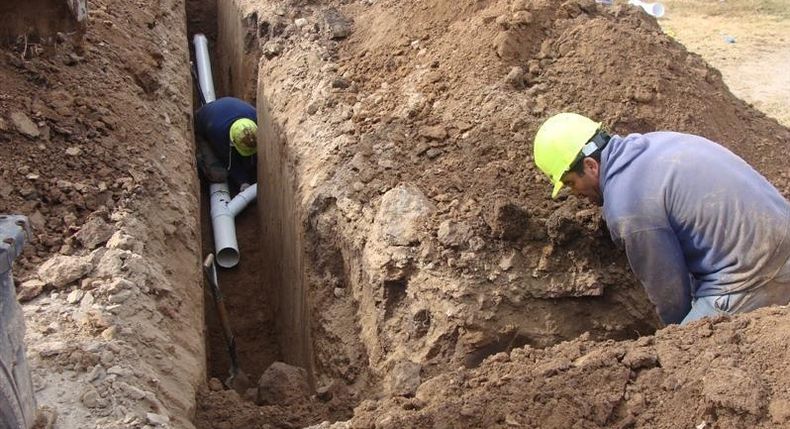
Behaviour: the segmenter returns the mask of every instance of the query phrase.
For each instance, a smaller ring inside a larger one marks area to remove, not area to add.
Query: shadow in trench
[[[235,338],[240,367],[250,376],[250,380],[254,383],[271,363],[280,359],[280,353],[275,334],[269,288],[263,281],[263,265],[262,254],[259,244],[258,208],[253,203],[236,217],[237,235],[241,260],[236,267],[229,269],[218,268],[219,281]],[[207,376],[225,380],[229,374],[230,360],[212,295],[206,286],[205,290],[206,306]],[[204,244],[203,253],[213,252],[213,245],[208,198],[208,194],[204,192],[202,211]]]

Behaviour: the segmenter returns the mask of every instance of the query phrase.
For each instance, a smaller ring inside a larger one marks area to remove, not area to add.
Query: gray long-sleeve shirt
[[[604,200],[603,215],[615,243],[625,248],[631,267],[665,323],[679,323],[690,310],[692,297],[715,295],[758,287],[771,280],[790,256],[790,203],[762,176],[741,159],[722,146],[697,136],[670,132],[655,132],[642,135],[614,136],[602,152],[600,180]]]

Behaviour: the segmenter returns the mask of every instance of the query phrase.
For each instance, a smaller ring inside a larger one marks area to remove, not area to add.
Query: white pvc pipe
[[[257,191],[257,184],[249,187],[232,199],[230,197],[228,183],[211,183],[209,187],[212,224],[214,238],[216,263],[222,268],[232,268],[238,264],[240,257],[235,227],[235,217],[250,203],[256,199]],[[207,38],[202,34],[196,34],[194,38],[195,54],[197,65],[198,80],[205,102],[209,103],[216,100],[209,56]]]
[[[635,6],[641,7],[645,12],[654,17],[659,18],[663,16],[665,12],[665,8],[661,3],[657,2],[653,3],[649,2],[644,2],[640,0],[629,0],[628,3]]]
[[[235,216],[256,199],[257,191],[257,184],[248,187],[231,200],[227,183],[212,183],[209,188],[210,192],[212,226],[214,233],[215,255],[217,264],[224,268],[231,268],[238,264],[240,257],[235,227]]]
[[[194,35],[195,54],[197,65],[197,69],[199,84],[203,94],[205,102],[209,103],[216,100],[216,97],[213,82],[213,78],[210,61],[208,47],[208,42],[206,36],[202,32]]]
[[[238,264],[240,259],[236,234],[235,227],[234,217],[228,209],[228,205],[231,200],[227,183],[211,183],[209,188],[210,192],[211,210],[212,226],[214,234],[215,254],[216,260],[218,265],[224,268],[231,268]]]
[[[228,204],[228,209],[231,214],[234,218],[249,204],[256,200],[257,192],[257,184],[253,184],[245,189],[245,190],[237,194]]]

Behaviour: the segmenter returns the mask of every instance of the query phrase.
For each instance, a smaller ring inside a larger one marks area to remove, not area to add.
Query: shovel
[[[228,314],[225,306],[223,296],[219,287],[216,267],[213,252],[206,257],[203,264],[203,268],[211,288],[211,292],[215,303],[226,344],[230,358],[230,375],[225,382],[225,386],[234,390],[242,396],[250,385],[249,377],[239,368],[236,350],[235,338],[233,334],[230,326]]]

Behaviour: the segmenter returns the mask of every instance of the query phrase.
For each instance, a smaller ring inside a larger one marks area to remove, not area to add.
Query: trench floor
[[[249,206],[236,218],[237,236],[241,258],[240,262],[236,267],[229,269],[218,268],[219,281],[235,338],[240,368],[250,376],[250,381],[254,383],[270,364],[281,358],[275,335],[269,287],[263,281],[263,270],[264,264],[257,240],[259,232],[257,208],[254,204]],[[205,306],[207,362],[207,377],[215,377],[223,381],[229,376],[230,360],[214,300],[206,284],[205,291]],[[203,255],[213,252],[213,246],[208,197],[204,189],[202,209]]]

